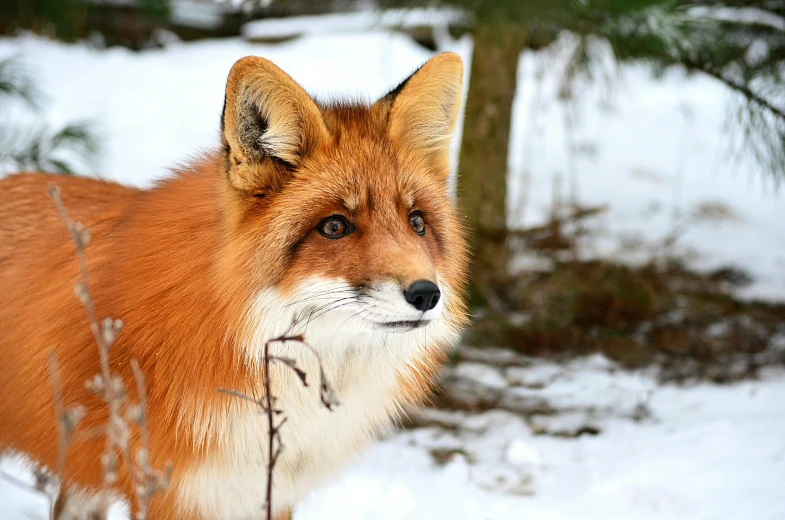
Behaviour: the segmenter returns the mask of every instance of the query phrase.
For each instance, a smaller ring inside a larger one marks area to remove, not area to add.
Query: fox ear
[[[388,124],[390,138],[408,147],[430,154],[443,154],[447,152],[459,113],[462,98],[463,82],[463,66],[461,58],[457,54],[446,52],[434,56],[397,87],[376,103],[389,106]]]
[[[270,61],[259,57],[248,56],[235,63],[228,76],[222,120],[222,135],[229,178],[235,188],[245,191],[266,191],[280,186],[284,172],[298,166],[301,162],[328,134],[319,109],[311,97],[288,75]]]

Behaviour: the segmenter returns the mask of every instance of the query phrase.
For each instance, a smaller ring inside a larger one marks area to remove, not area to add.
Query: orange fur
[[[150,519],[204,518],[179,504],[175,490],[186,473],[212,456],[214,431],[200,439],[186,426],[236,405],[217,388],[253,389],[259,382],[258,366],[242,362],[241,345],[246,339],[249,309],[256,294],[271,286],[285,296],[313,273],[359,286],[375,280],[389,280],[405,287],[417,280],[439,278],[452,293],[441,318],[453,332],[465,326],[466,312],[463,301],[467,256],[462,223],[446,193],[447,149],[460,102],[461,62],[455,55],[443,54],[432,59],[406,83],[373,105],[318,105],[288,76],[265,59],[240,59],[229,75],[222,128],[223,150],[207,156],[147,191],[103,181],[29,173],[0,179],[0,380],[0,450],[19,452],[50,469],[55,465],[58,438],[46,359],[51,351],[58,353],[65,405],[84,404],[88,412],[79,429],[86,431],[104,425],[108,414],[99,399],[86,390],[84,382],[100,372],[98,353],[84,313],[72,290],[79,275],[74,246],[46,193],[49,183],[56,183],[73,218],[90,227],[92,238],[86,253],[97,314],[123,320],[125,328],[110,353],[112,370],[123,377],[133,395],[131,359],[137,359],[147,379],[152,465],[160,468],[170,459],[174,465],[172,488],[154,498]],[[70,446],[63,483],[87,490],[100,488],[103,438],[79,438]],[[395,406],[422,400],[447,344],[439,339],[409,366],[401,366]],[[345,215],[359,230],[339,240],[326,239],[314,230],[319,221],[333,214]],[[411,231],[407,218],[415,208],[424,214],[428,231],[422,238]],[[133,497],[129,475],[121,468],[117,489],[124,497]],[[300,388],[279,383],[277,393],[300,392]]]

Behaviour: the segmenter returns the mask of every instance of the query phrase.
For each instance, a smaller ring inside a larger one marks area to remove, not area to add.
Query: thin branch
[[[120,408],[124,401],[122,382],[112,377],[109,364],[109,350],[116,339],[122,326],[122,322],[109,319],[104,320],[104,328],[99,324],[90,290],[89,277],[85,249],[90,239],[89,229],[72,220],[62,201],[59,189],[53,183],[49,188],[49,196],[53,200],[59,214],[71,235],[76,251],[77,260],[80,272],[80,280],[75,285],[75,294],[87,313],[91,331],[97,343],[102,375],[98,375],[87,384],[89,389],[103,398],[109,407],[109,418],[107,422],[106,444],[102,460],[104,473],[103,480],[105,491],[116,481],[116,470],[117,462],[113,448],[115,444],[124,444],[127,436],[118,431]]]
[[[131,365],[137,385],[138,404],[132,408],[131,419],[137,424],[141,439],[141,445],[136,454],[137,471],[136,480],[142,483],[142,486],[136,486],[137,492],[137,520],[144,520],[149,513],[151,499],[155,493],[166,488],[170,480],[173,467],[171,462],[167,462],[165,469],[163,473],[154,470],[150,465],[149,454],[150,450],[149,433],[147,418],[147,407],[145,378],[137,360],[132,358]]]
[[[145,377],[136,359],[132,359],[130,363],[132,368],[137,385],[138,403],[136,410],[137,415],[136,420],[139,426],[142,445],[145,449],[149,447],[149,432],[147,426],[147,416],[146,412],[147,408],[146,391]]]
[[[47,499],[51,509],[51,497],[36,481],[36,484],[30,484],[8,473],[4,470],[0,468],[0,479],[5,481],[12,485],[28,492],[40,495],[43,494]]]
[[[682,63],[689,69],[702,72],[718,80],[736,92],[741,94],[749,101],[772,113],[785,122],[785,110],[776,106],[770,101],[753,91],[745,84],[732,80],[713,68],[707,67],[695,61],[685,59]]]
[[[323,360],[318,350],[305,341],[304,337],[301,333],[300,335],[286,335],[269,340],[270,343],[277,342],[281,343],[292,342],[296,342],[302,346],[306,347],[316,358],[318,362],[318,366],[320,373],[320,398],[322,403],[328,410],[332,411],[333,407],[340,405],[339,401],[327,379],[326,375],[323,368]],[[283,358],[288,360],[290,358]],[[277,359],[275,356],[273,359]]]
[[[55,352],[51,352],[48,358],[48,363],[53,393],[55,412],[59,429],[58,450],[58,455],[56,469],[56,476],[62,477],[65,467],[68,448],[73,439],[76,428],[78,424],[85,415],[84,407],[78,406],[70,409],[65,407],[59,372],[59,364]]]
[[[271,362],[276,361],[291,369],[300,380],[304,387],[308,387],[306,373],[298,367],[295,358],[271,356],[269,350],[272,343],[280,343],[295,342],[306,347],[317,359],[320,375],[320,399],[323,405],[330,411],[340,404],[333,390],[326,377],[321,356],[317,350],[306,342],[303,335],[296,335],[286,334],[269,340],[264,345],[262,364],[263,370],[264,390],[265,394],[262,399],[255,399],[239,391],[219,388],[219,392],[253,403],[266,415],[268,432],[267,441],[267,449],[268,457],[266,490],[264,507],[267,520],[272,520],[273,502],[273,479],[274,469],[279,458],[283,451],[284,446],[281,440],[281,429],[289,418],[283,416],[276,426],[274,417],[283,415],[283,410],[274,409],[273,405],[277,399],[272,395],[270,371]]]
[[[150,466],[149,453],[150,453],[145,378],[136,359],[130,359],[137,388],[137,403],[129,403],[123,380],[110,372],[109,351],[116,342],[122,328],[122,321],[106,318],[99,322],[91,293],[85,249],[90,239],[89,229],[82,224],[72,220],[62,201],[59,189],[54,185],[50,185],[48,192],[69,232],[75,247],[81,279],[75,283],[75,293],[87,314],[91,330],[98,347],[101,372],[88,382],[86,388],[102,398],[107,405],[109,414],[104,430],[105,448],[102,456],[104,497],[108,500],[110,487],[117,481],[118,452],[130,475],[135,493],[137,514],[135,520],[146,520],[152,495],[168,486],[172,470],[172,463],[168,462],[163,472],[156,471]],[[56,375],[56,365],[50,361],[55,392],[55,406],[59,416],[64,416],[62,401],[57,399],[61,384]],[[137,450],[135,460],[131,452],[132,424],[139,430],[141,447]],[[68,435],[62,435],[69,440],[73,431],[63,428]]]
[[[272,486],[273,470],[278,458],[278,452],[274,456],[273,445],[275,440],[279,433],[274,427],[273,423],[275,414],[272,413],[272,397],[269,373],[269,365],[270,361],[269,350],[270,341],[264,344],[264,378],[266,405],[268,425],[268,466],[266,488],[266,520],[272,520]]]
[[[263,401],[255,399],[252,397],[239,391],[223,388],[218,388],[218,392],[222,393],[248,401],[254,404],[259,407],[262,411],[266,413],[268,409]],[[274,409],[271,411],[275,414],[279,414],[283,413],[283,410],[278,409]]]

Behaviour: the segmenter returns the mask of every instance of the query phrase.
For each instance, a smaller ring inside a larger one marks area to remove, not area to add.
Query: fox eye
[[[326,238],[335,239],[344,237],[353,231],[352,226],[347,222],[345,218],[339,215],[333,215],[322,220],[316,228],[319,233]]]
[[[422,213],[418,211],[414,211],[409,216],[409,221],[411,226],[415,233],[421,236],[425,234],[426,229],[424,219]]]

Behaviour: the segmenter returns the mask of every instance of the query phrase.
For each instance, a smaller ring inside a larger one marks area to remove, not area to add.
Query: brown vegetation
[[[601,352],[629,369],[657,365],[663,379],[681,381],[697,377],[723,382],[756,375],[762,365],[785,365],[785,351],[777,347],[779,339],[785,337],[785,305],[744,300],[734,295],[737,289],[750,281],[749,275],[736,267],[725,267],[709,272],[697,272],[681,259],[669,256],[664,246],[644,264],[630,265],[611,260],[583,258],[579,244],[592,238],[581,223],[597,213],[598,209],[580,208],[563,217],[554,217],[546,225],[510,233],[505,238],[515,251],[543,261],[549,268],[512,277],[497,289],[504,296],[505,312],[490,312],[479,316],[467,343],[511,347],[527,355],[556,358]]]

